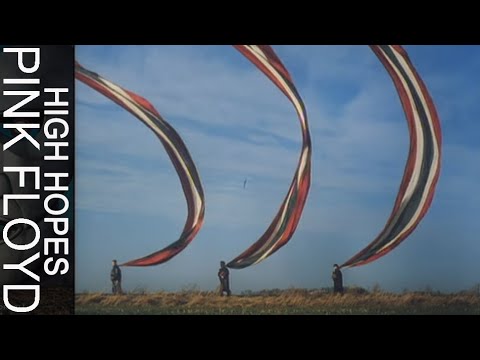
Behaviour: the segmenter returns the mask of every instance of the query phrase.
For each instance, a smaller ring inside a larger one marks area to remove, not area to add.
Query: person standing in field
[[[229,281],[229,271],[224,261],[221,261],[220,266],[220,268],[218,272],[218,277],[220,281],[220,296],[223,296],[225,292],[226,293],[228,298],[231,294],[231,293]]]
[[[117,263],[117,260],[113,260],[112,263],[113,266],[111,271],[112,291],[113,294],[116,295],[122,294],[121,282],[122,278],[121,270]]]
[[[334,269],[332,275],[332,279],[334,283],[334,294],[342,294],[344,293],[343,280],[343,275],[338,264],[334,264]]]

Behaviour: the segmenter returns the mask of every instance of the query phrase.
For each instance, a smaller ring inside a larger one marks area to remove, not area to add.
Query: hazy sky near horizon
[[[194,285],[206,290],[216,289],[219,260],[229,261],[257,240],[271,222],[287,191],[297,164],[301,142],[300,128],[292,106],[270,81],[230,46],[76,46],[76,59],[87,68],[148,99],[183,138],[198,168],[206,195],[205,224],[197,237],[186,250],[166,264],[150,268],[123,268],[125,289],[177,290]],[[334,263],[345,261],[369,243],[380,232],[389,216],[402,178],[409,147],[408,129],[398,96],[387,73],[368,46],[289,46],[273,46],[293,77],[307,105],[314,147],[312,188],[299,228],[290,243],[261,264],[241,271],[231,271],[233,291],[296,287],[313,288],[331,286],[331,268]],[[76,291],[110,291],[109,275],[112,258],[124,261],[146,255],[165,246],[178,238],[185,222],[186,204],[176,172],[156,136],[139,121],[101,95],[77,81],[76,153],[76,227]],[[480,282],[480,193],[478,186],[480,179],[480,46],[405,46],[431,92],[442,120],[444,143],[443,170],[432,209],[414,234],[390,254],[373,264],[343,271],[346,285],[372,286],[378,283],[383,289],[394,290],[432,288],[448,292],[468,288]],[[248,188],[243,190],[244,178],[248,178]]]

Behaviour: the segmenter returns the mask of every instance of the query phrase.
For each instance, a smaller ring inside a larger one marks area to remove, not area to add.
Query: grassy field
[[[76,314],[85,315],[91,314],[132,315],[138,314],[153,315],[404,315],[428,315],[432,314],[465,315],[480,315],[480,293],[472,291],[455,294],[446,294],[422,292],[395,294],[378,291],[368,292],[362,289],[351,290],[342,296],[334,295],[322,290],[313,291],[292,289],[283,291],[279,290],[265,291],[257,293],[248,292],[238,296],[227,297],[222,298],[213,293],[194,291],[187,291],[175,293],[147,293],[129,294],[118,296],[97,293],[81,294],[76,295]]]

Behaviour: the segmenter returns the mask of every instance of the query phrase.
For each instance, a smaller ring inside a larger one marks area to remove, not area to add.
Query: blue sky
[[[218,261],[232,259],[256,240],[270,223],[287,191],[297,163],[300,147],[300,128],[293,108],[279,91],[255,68],[230,46],[77,46],[77,59],[82,65],[147,98],[183,137],[199,170],[206,196],[205,224],[198,236],[186,250],[166,264],[157,267],[124,269],[124,287],[128,290],[140,289],[173,291],[194,285],[206,290],[216,289]],[[312,189],[300,226],[290,243],[261,264],[241,271],[231,271],[233,291],[296,287],[313,288],[331,286],[330,274],[333,263],[345,261],[370,242],[381,230],[390,214],[403,173],[409,147],[408,130],[398,97],[388,75],[368,46],[274,46],[291,73],[307,105],[314,147]],[[109,274],[112,258],[124,261],[143,256],[159,249],[177,239],[184,225],[186,205],[177,175],[159,141],[145,126],[126,112],[83,84],[77,82],[77,184],[76,291],[110,291]],[[396,291],[429,287],[444,291],[454,291],[471,287],[480,282],[480,223],[477,218],[480,211],[480,140],[480,81],[480,46],[405,46],[430,90],[441,116],[444,136],[444,158],[442,175],[433,207],[416,232],[392,253],[371,265],[343,271],[346,284],[368,287],[378,284],[385,289]],[[243,189],[244,178],[249,178],[248,189]]]

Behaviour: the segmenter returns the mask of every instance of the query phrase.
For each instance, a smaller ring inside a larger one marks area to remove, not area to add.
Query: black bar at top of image
[[[2,147],[0,154],[0,226],[2,233],[0,240],[0,290],[1,294],[0,315],[24,314],[69,315],[74,313],[74,147],[74,47],[67,45],[20,45],[10,46],[2,45],[0,52],[0,140]]]

